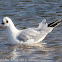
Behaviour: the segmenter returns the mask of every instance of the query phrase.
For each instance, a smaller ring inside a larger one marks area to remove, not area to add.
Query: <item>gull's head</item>
[[[13,24],[12,20],[8,17],[4,17],[1,24],[2,24],[2,27],[8,27],[12,24]]]

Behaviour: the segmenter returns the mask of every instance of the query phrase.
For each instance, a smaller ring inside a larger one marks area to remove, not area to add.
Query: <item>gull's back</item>
[[[34,40],[32,41],[36,43],[42,41],[46,36],[48,33],[52,31],[53,27],[47,27],[48,24],[46,23],[45,19],[39,24],[38,28],[31,28],[25,29],[21,32],[17,38],[20,42],[21,41],[25,42],[32,39]]]

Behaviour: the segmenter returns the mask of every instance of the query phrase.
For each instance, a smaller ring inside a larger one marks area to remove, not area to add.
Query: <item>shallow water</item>
[[[7,16],[11,18],[15,24],[15,26],[19,29],[25,29],[31,27],[36,27],[38,26],[38,22],[39,24],[42,20],[43,19],[47,19],[48,24],[49,23],[57,20],[61,18],[62,18],[62,0],[53,0],[55,1],[51,0],[7,0],[3,1],[5,0],[0,0],[0,22],[1,22],[3,17]],[[59,25],[59,26],[55,28],[52,32],[47,35],[47,37],[42,41],[47,44],[45,44],[39,43],[33,46],[26,46],[20,45],[22,46],[18,45],[9,45],[7,44],[8,42],[7,38],[6,38],[4,30],[0,29],[0,62],[23,62],[21,61],[26,62],[35,62],[33,61],[38,62],[62,62],[62,24]]]

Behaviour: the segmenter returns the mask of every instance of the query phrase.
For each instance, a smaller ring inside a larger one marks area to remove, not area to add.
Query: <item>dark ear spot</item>
[[[8,23],[7,19],[6,22],[7,23]]]

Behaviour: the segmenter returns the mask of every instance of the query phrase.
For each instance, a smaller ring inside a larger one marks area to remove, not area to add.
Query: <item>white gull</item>
[[[49,24],[46,23],[46,19],[43,19],[43,20],[39,25],[37,28],[31,28],[20,30],[17,29],[10,18],[8,17],[4,17],[2,23],[2,27],[4,27],[6,33],[5,33],[8,39],[10,45],[11,44],[31,44],[41,42],[46,36],[46,35],[52,31],[54,27],[56,27],[59,23],[60,25],[60,21],[61,23],[62,21],[61,19],[57,21],[53,22]],[[0,25],[0,27],[1,27],[1,26]]]

